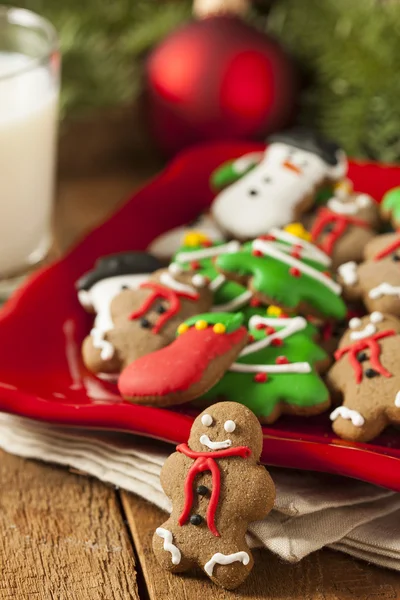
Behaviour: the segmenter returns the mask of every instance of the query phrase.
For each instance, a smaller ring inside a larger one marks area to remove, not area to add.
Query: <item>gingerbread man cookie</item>
[[[161,483],[165,492],[172,502],[172,512],[167,521],[157,528],[153,538],[153,548],[158,561],[162,567],[174,573],[184,572],[198,565],[217,584],[228,589],[236,589],[246,578],[253,567],[253,559],[245,538],[247,527],[250,522],[264,518],[272,509],[275,496],[274,484],[265,468],[259,464],[262,445],[262,430],[256,417],[248,408],[233,402],[224,402],[212,406],[197,417],[193,424],[188,442],[177,447],[177,451],[169,457],[162,468]]]
[[[239,252],[219,255],[214,263],[224,276],[247,286],[257,299],[264,304],[280,305],[285,311],[325,318],[343,319],[346,314],[346,307],[341,297],[341,287],[332,277],[329,271],[330,258],[313,244],[287,231],[272,229],[268,235],[262,236],[251,242],[244,244]]]
[[[348,329],[343,337],[335,354],[336,361],[327,374],[327,381],[333,391],[343,399],[343,404],[330,413],[335,433],[344,439],[362,442],[369,441],[378,436],[390,423],[400,425],[400,373],[398,357],[400,349],[400,321],[395,317],[376,311],[362,318],[354,318],[350,320]]]
[[[342,286],[345,297],[351,301],[362,300],[367,310],[371,312],[376,311],[385,312],[400,317],[400,233],[389,233],[377,236],[367,244],[364,250],[364,262],[358,265],[352,261],[341,265],[338,269],[338,279]]]
[[[307,130],[298,128],[277,134],[268,139],[270,143],[261,159],[250,154],[222,166],[212,177],[213,187],[219,187],[231,183],[216,196],[211,207],[211,212],[219,227],[230,236],[242,240],[247,240],[265,234],[272,227],[281,227],[297,219],[312,206],[317,192],[325,185],[342,179],[347,170],[347,161],[344,154],[335,143],[326,140]],[[237,181],[232,183],[233,175],[236,171]]]
[[[140,357],[160,349],[174,340],[176,329],[183,320],[195,314],[208,311],[212,307],[213,296],[205,278],[189,271],[184,272],[175,264],[172,268],[159,270],[148,277],[135,289],[123,289],[113,297],[108,308],[110,317],[107,328],[102,334],[102,345],[98,344],[93,332],[84,340],[82,351],[84,363],[89,370],[96,374],[117,374],[133,361]],[[104,348],[108,350],[104,355]]]
[[[364,246],[375,237],[380,225],[379,207],[372,197],[366,194],[354,194],[340,195],[340,197],[333,197],[329,199],[326,206],[319,208],[315,217],[312,221],[311,234],[311,240],[332,258],[332,268],[336,269],[341,264],[349,261],[362,262]]]

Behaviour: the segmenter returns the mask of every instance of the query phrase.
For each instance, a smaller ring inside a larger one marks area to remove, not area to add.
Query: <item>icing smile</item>
[[[200,438],[200,443],[205,446],[212,450],[220,450],[228,448],[232,445],[232,441],[229,439],[223,440],[225,441],[215,442],[211,441],[207,434],[203,434]]]

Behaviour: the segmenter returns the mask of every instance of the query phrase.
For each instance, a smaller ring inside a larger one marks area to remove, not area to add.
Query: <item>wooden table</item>
[[[158,567],[151,549],[151,540],[154,530],[163,520],[164,516],[160,510],[134,495],[109,487],[95,480],[62,468],[14,457],[0,451],[0,600],[130,600],[195,600],[264,599],[287,600],[392,600],[400,599],[400,576],[396,573],[375,567],[333,551],[323,550],[293,566],[284,563],[267,551],[255,551],[256,565],[248,580],[238,592],[228,592],[218,589],[202,575],[178,577],[167,574]],[[91,177],[69,178],[60,184],[55,227],[59,248],[64,249],[106,215],[155,169],[149,167],[138,172],[126,170]]]

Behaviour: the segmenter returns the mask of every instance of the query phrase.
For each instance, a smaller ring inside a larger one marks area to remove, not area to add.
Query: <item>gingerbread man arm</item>
[[[244,494],[242,489],[239,493],[235,494],[235,514],[237,518],[242,518],[248,522],[262,519],[266,517],[273,507],[275,499],[275,487],[271,477],[263,465],[254,465],[246,478],[246,489]]]
[[[359,266],[353,261],[343,263],[343,264],[339,266],[337,273],[338,273],[338,283],[342,286],[343,290],[343,294],[345,298],[351,301],[361,300],[363,293],[363,291],[359,281]]]
[[[179,487],[176,482],[184,482],[187,469],[185,457],[180,452],[175,452],[167,458],[161,470],[160,479],[161,485],[166,495],[172,500],[174,495]]]
[[[121,361],[117,351],[106,339],[102,340],[102,347],[96,346],[92,335],[88,335],[85,339],[82,346],[82,355],[84,363],[87,369],[93,373],[107,373],[111,374],[118,373],[121,368]],[[107,343],[111,351],[106,355],[110,358],[102,358],[103,350],[108,348]],[[107,338],[107,334],[103,337]]]

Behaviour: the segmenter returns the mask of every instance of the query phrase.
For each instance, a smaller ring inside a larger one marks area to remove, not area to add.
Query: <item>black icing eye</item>
[[[271,183],[272,179],[270,176],[265,176],[263,180],[264,180],[265,183]]]
[[[122,285],[121,288],[121,290],[125,290],[130,289],[128,285]]]
[[[396,262],[400,261],[400,256],[396,254],[395,254],[393,255],[392,256],[392,260]]]
[[[167,310],[164,306],[160,305],[156,308],[156,312],[159,314],[164,314]]]
[[[142,318],[140,321],[140,323],[141,327],[146,328],[150,328],[151,326],[151,324],[149,320],[145,318]]]
[[[254,189],[250,189],[252,190],[249,190],[249,194],[250,196],[254,196],[258,195],[258,191]]]

